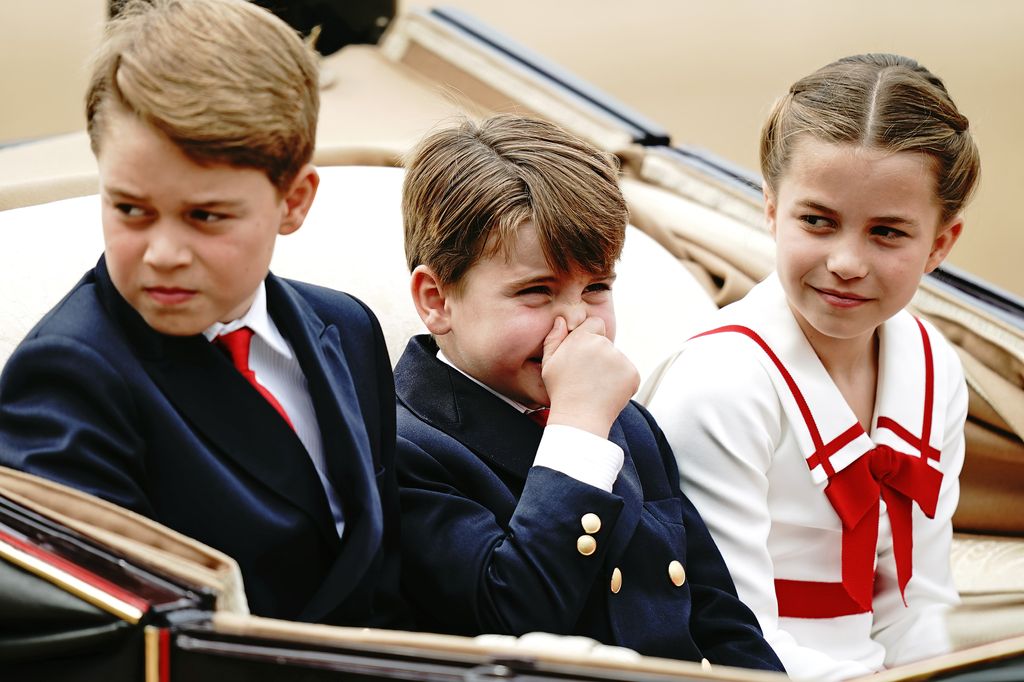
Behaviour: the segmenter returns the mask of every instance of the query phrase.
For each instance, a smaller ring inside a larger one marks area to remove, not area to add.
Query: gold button
[[[701,662],[701,666],[704,671],[709,671],[713,668],[710,662],[707,658],[702,658]]]
[[[581,524],[584,530],[588,534],[595,534],[601,529],[601,521],[600,517],[593,513],[587,513],[582,516],[581,520]]]
[[[622,574],[619,568],[617,567],[613,569],[611,578],[610,587],[612,593],[616,594],[620,591],[622,584]]]
[[[682,586],[685,581],[685,572],[684,568],[680,562],[674,559],[668,566],[668,572],[671,582],[677,587]]]
[[[582,535],[577,540],[577,548],[580,554],[587,556],[593,554],[596,550],[597,544],[595,539],[589,535]]]

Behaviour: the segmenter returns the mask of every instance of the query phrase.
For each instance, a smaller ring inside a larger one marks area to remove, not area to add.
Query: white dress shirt
[[[267,310],[265,284],[261,282],[251,307],[243,316],[228,323],[216,322],[202,333],[211,342],[217,337],[247,326],[255,332],[250,347],[249,365],[258,382],[276,398],[290,419],[300,440],[309,454],[325,491],[339,536],[343,534],[344,522],[339,498],[328,476],[319,426],[306,379],[291,346],[275,325]]]

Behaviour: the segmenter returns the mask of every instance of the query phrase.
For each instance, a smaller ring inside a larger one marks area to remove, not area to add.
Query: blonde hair
[[[626,205],[617,183],[618,160],[549,122],[514,115],[498,115],[478,123],[470,121],[427,135],[407,158],[402,200],[407,261],[410,271],[422,263],[430,267],[444,284],[457,291],[464,274],[478,260],[501,251],[508,254],[518,227],[525,221],[534,221],[547,262],[557,272],[567,272],[574,266],[591,273],[610,272],[621,253],[628,216]]]
[[[262,170],[279,190],[283,191],[313,154],[319,106],[317,57],[296,32],[270,12],[244,0],[128,0],[107,25],[104,38],[93,60],[91,81],[86,98],[87,129],[94,154],[101,153],[106,117],[114,106],[128,112],[167,135],[187,155],[198,163],[223,163]]]
[[[867,54],[847,57],[832,63],[797,81],[784,96],[777,101],[762,130],[760,149],[761,172],[767,185],[774,193],[788,168],[794,142],[805,133],[825,142],[856,144],[892,152],[908,151],[921,153],[931,157],[937,180],[936,195],[942,206],[942,221],[948,221],[961,212],[975,190],[980,174],[980,157],[969,130],[968,120],[957,108],[941,80],[911,58],[889,54]]]

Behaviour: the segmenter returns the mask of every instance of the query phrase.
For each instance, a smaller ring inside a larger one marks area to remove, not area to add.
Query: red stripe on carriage
[[[159,632],[159,672],[158,674],[160,682],[170,682],[170,657],[171,653],[170,640],[170,630],[167,628],[161,628]]]
[[[147,613],[151,605],[148,601],[124,589],[94,573],[75,564],[54,553],[0,530],[0,539],[19,550],[62,571],[67,574],[137,609],[143,614]]]

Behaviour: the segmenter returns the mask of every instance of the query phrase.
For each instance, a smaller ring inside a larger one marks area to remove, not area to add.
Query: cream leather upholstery
[[[408,271],[405,265],[400,208],[402,169],[387,167],[332,166],[320,168],[321,183],[314,206],[300,231],[279,239],[271,267],[276,274],[347,291],[367,302],[381,320],[392,361],[396,361],[410,336],[425,331],[413,307],[408,289]],[[0,289],[4,302],[0,309],[0,364],[4,361],[23,336],[96,261],[103,249],[98,195],[90,195],[0,212]],[[702,287],[679,262],[643,232],[630,226],[615,291],[620,345],[644,377],[715,309]]]

